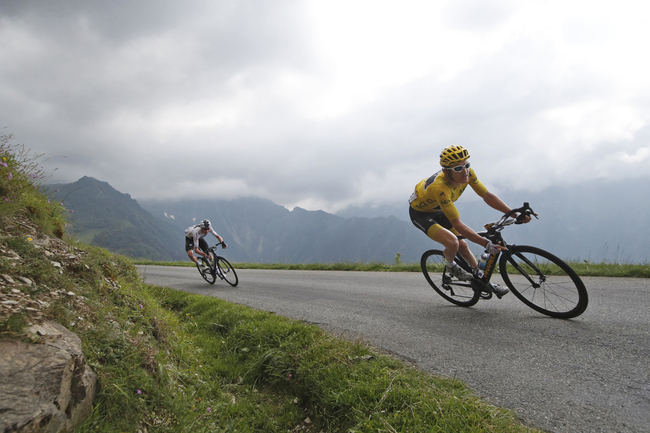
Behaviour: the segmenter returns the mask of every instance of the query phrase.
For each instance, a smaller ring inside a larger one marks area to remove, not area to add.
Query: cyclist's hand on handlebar
[[[516,218],[516,224],[522,224],[530,222],[532,219],[531,215],[534,215],[537,219],[538,215],[539,214],[527,211],[526,213],[519,214]]]
[[[222,242],[222,246],[224,250],[225,249],[227,248],[227,244],[224,242]]]
[[[520,214],[516,219],[516,223],[518,224],[522,224],[530,222],[532,218],[531,217],[530,215],[524,214]]]
[[[496,254],[501,251],[506,250],[507,248],[499,244],[495,244],[488,240],[488,242],[485,247],[485,250],[491,254]]]

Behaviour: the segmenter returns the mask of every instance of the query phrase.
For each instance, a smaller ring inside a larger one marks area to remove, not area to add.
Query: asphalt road
[[[463,380],[482,397],[498,406],[513,409],[525,424],[553,432],[650,432],[650,279],[584,278],[591,299],[588,309],[582,316],[571,320],[552,319],[532,311],[510,294],[500,300],[481,301],[471,308],[456,307],[443,300],[430,288],[422,275],[417,273],[239,270],[240,284],[234,289],[222,281],[211,286],[202,280],[195,268],[139,266],[146,282],[218,298],[317,324],[344,338],[361,338],[371,344],[405,359],[427,371]]]

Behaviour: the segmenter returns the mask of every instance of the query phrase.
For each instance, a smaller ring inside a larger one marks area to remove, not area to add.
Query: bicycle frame
[[[472,280],[468,282],[455,281],[452,285],[459,286],[471,287],[481,299],[489,299],[493,296],[493,291],[489,284],[491,278],[496,268],[501,252],[491,255],[483,272],[483,276],[480,278],[476,277]],[[466,269],[470,269],[471,267],[465,258],[460,255],[456,255],[456,260],[460,266]]]
[[[500,251],[495,254],[491,254],[483,271],[483,276],[479,278],[475,277],[471,282],[463,282],[455,281],[452,285],[460,286],[471,287],[481,299],[489,299],[493,296],[493,291],[489,284],[491,278],[499,262],[501,253]],[[492,242],[496,244],[499,243],[507,248],[510,246],[506,244],[501,235],[497,232],[488,236],[488,232],[479,232],[478,234],[489,239]],[[466,259],[461,255],[457,253],[456,260],[460,266],[466,270],[470,270],[471,267]],[[458,239],[465,239],[462,236]]]
[[[486,238],[494,244],[498,244],[504,246],[512,255],[512,245],[508,244],[502,237],[501,232],[505,227],[514,224],[521,224],[523,219],[527,215],[533,215],[538,218],[528,203],[524,203],[522,208],[512,210],[504,215],[501,219],[493,223],[485,224],[486,231],[478,232],[479,235]],[[489,284],[491,278],[499,262],[502,252],[500,251],[494,254],[491,254],[483,271],[483,276],[479,279],[475,278],[478,282],[472,281],[472,288],[480,293],[480,298],[489,299],[492,295],[492,290]],[[526,261],[530,266],[538,271],[535,265],[522,256],[521,259]],[[520,215],[515,219],[510,217],[517,213]],[[531,280],[531,284],[536,284]],[[517,268],[521,271],[521,268]]]

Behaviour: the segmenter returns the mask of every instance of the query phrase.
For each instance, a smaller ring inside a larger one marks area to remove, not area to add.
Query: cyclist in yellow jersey
[[[461,146],[451,146],[444,149],[439,157],[442,170],[430,177],[419,182],[409,200],[410,204],[409,212],[413,224],[435,241],[440,243],[445,247],[443,251],[449,273],[459,279],[468,281],[474,278],[453,261],[458,251],[472,267],[475,273],[479,273],[477,261],[464,240],[459,240],[457,236],[462,236],[469,240],[482,246],[492,254],[504,249],[502,245],[496,245],[479,235],[472,229],[461,221],[459,212],[454,204],[469,185],[490,207],[507,214],[511,209],[499,197],[489,191],[479,180],[474,170],[470,167],[468,151]],[[509,292],[508,288],[499,287],[494,290],[501,296]],[[527,217],[523,222],[529,222],[531,217]]]

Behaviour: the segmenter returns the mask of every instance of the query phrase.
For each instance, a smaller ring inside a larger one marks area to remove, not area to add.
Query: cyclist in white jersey
[[[198,260],[195,256],[195,254],[204,257],[208,257],[207,251],[209,247],[204,238],[208,233],[212,233],[219,241],[223,243],[223,249],[227,247],[222,237],[214,231],[209,220],[205,219],[198,225],[186,229],[185,234],[186,234],[185,241],[185,249],[189,258],[194,262],[198,264]]]

